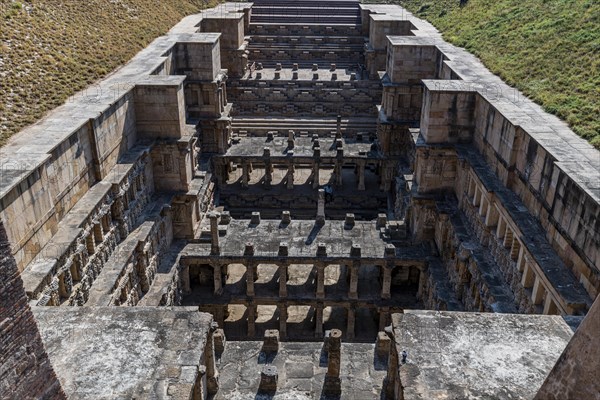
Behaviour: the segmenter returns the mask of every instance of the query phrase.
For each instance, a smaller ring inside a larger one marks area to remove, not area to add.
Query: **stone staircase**
[[[257,0],[253,4],[248,39],[249,63],[253,66],[252,71],[240,79],[228,83],[228,101],[232,103],[233,133],[242,136],[264,136],[269,132],[274,131],[284,134],[291,130],[308,135],[328,136],[337,129],[337,115],[342,116],[342,131],[346,134],[374,135],[376,130],[377,106],[381,101],[382,86],[379,81],[367,79],[364,67],[365,38],[362,34],[359,1],[347,0],[321,1],[312,0],[296,1]]]
[[[239,136],[266,136],[268,132],[276,132],[280,135],[287,134],[288,130],[293,130],[300,136],[304,135],[309,136],[316,134],[321,137],[330,135],[336,132],[337,128],[337,119],[329,117],[317,118],[319,117],[297,117],[293,118],[275,117],[242,116],[240,117],[234,117],[232,123],[233,133]],[[352,117],[350,118],[342,118],[341,123],[341,128],[344,135],[352,137],[362,133],[365,138],[376,134],[376,117]]]
[[[352,24],[359,25],[361,21],[361,15],[358,0],[331,0],[327,1],[309,0],[294,1],[282,0],[258,0],[253,2],[251,23],[288,24],[288,23],[301,24]]]

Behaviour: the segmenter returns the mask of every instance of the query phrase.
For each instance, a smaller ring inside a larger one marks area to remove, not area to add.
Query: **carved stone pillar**
[[[294,175],[295,167],[292,160],[290,163],[288,166],[288,170],[286,180],[286,188],[290,190],[294,188]]]
[[[264,182],[266,187],[270,187],[273,179],[273,167],[270,156],[271,158],[270,148],[266,147],[265,146],[263,156],[265,159],[264,163],[265,165],[265,169]]]
[[[248,314],[248,318],[247,322],[248,326],[248,337],[254,337],[255,335],[255,324],[257,308],[256,304],[250,303],[247,308]]]
[[[316,224],[321,225],[323,225],[325,221],[325,194],[324,189],[319,189],[318,192],[318,203],[316,220]]]
[[[316,307],[315,308],[315,337],[318,338],[322,338],[323,336],[323,307],[324,309],[323,303],[317,303]]]
[[[325,265],[321,263],[316,263],[315,266],[317,270],[317,282],[316,297],[320,299],[324,298],[325,296],[325,279],[324,275]]]
[[[249,263],[247,266],[246,276],[247,292],[247,296],[253,297],[255,294],[254,282],[256,278],[256,270],[257,266],[253,263]]]
[[[357,189],[360,191],[364,191],[365,189],[365,163],[363,162],[359,162],[358,165],[358,185]]]
[[[243,188],[247,188],[249,184],[250,178],[250,170],[249,166],[247,162],[243,162],[242,165],[242,171],[241,184]]]
[[[316,161],[313,165],[312,174],[312,186],[315,190],[319,185],[320,181],[320,163]]]
[[[282,338],[286,338],[287,336],[287,315],[288,317],[287,308],[287,304],[281,302],[278,306],[279,312],[279,329],[280,337]]]
[[[181,276],[180,274],[181,284],[182,290],[184,294],[188,294],[191,293],[191,288],[189,270],[189,265],[187,264],[180,264],[181,266]]]
[[[324,394],[332,396],[339,396],[341,393],[341,382],[340,378],[341,360],[341,340],[342,332],[337,329],[332,329],[328,338],[328,369],[325,378],[323,390]]]
[[[213,267],[214,290],[214,294],[218,296],[222,294],[223,287],[222,280],[222,272],[221,265],[217,264],[214,264]]]
[[[342,186],[343,182],[342,171],[342,165],[343,161],[340,159],[336,159],[336,161],[334,167],[335,184],[338,186]]]
[[[381,295],[382,299],[387,299],[391,298],[391,274],[392,270],[390,266],[386,265],[381,267],[383,271],[382,291]]]
[[[287,297],[287,288],[288,270],[288,266],[286,265],[281,265],[279,268],[279,297]]]
[[[346,336],[349,340],[353,340],[355,336],[355,323],[356,311],[354,307],[355,306],[350,306],[347,310],[347,331]]]
[[[381,307],[379,310],[379,331],[383,331],[387,325],[387,322],[389,314],[389,307]]]
[[[219,238],[218,222],[219,214],[214,212],[210,212],[208,216],[210,220],[211,240],[211,254],[215,255],[220,253]]]
[[[349,298],[352,299],[358,299],[358,277],[359,273],[360,261],[354,261],[352,265],[350,265],[350,271]]]

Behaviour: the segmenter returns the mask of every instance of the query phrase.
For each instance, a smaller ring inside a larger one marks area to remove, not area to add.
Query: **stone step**
[[[293,130],[299,135],[305,134],[308,135],[318,134],[320,136],[328,136],[337,130],[337,119],[301,118],[241,118],[233,118],[232,125],[233,132],[239,135],[256,136],[266,136],[268,132],[278,132],[286,135],[289,130]],[[342,118],[341,125],[342,132],[347,135],[355,135],[358,133],[362,133],[366,135],[375,134],[377,125],[376,118],[366,118]]]
[[[338,16],[333,18],[329,15],[304,15],[300,16],[290,15],[252,15],[252,23],[275,23],[279,24],[290,23],[305,23],[321,25],[330,24],[360,24],[360,16]]]
[[[335,36],[358,37],[364,38],[361,25],[355,23],[343,24],[330,20],[326,23],[322,24],[314,24],[297,21],[283,23],[271,23],[267,22],[259,23],[250,23],[248,33],[250,36],[263,35],[288,36],[302,37],[307,36],[326,36],[324,37]]]
[[[250,37],[250,45],[252,46],[256,44],[275,44],[273,45],[282,44],[316,44],[321,45],[324,41],[327,44],[339,44],[343,45],[358,44],[364,47],[365,39],[366,38],[358,36],[325,36],[321,35],[303,36],[300,37],[296,36],[291,36],[281,35],[277,36],[273,35],[255,35]]]

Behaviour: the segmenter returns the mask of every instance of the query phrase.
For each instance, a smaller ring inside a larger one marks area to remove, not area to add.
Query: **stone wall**
[[[598,371],[600,371],[600,300],[598,298],[577,330],[537,394],[535,400],[584,399],[597,399],[600,392],[600,380],[598,380]]]
[[[398,36],[388,35],[388,56],[379,124],[419,125],[420,135],[416,138],[417,158],[415,165],[415,182],[420,194],[460,193],[466,189],[457,180],[457,159],[453,152],[454,145],[468,144],[483,160],[490,173],[515,196],[501,200],[518,205],[514,212],[531,215],[541,227],[541,246],[558,256],[560,269],[566,268],[573,273],[578,286],[585,288],[590,298],[594,298],[600,288],[600,236],[597,227],[600,216],[600,197],[597,186],[600,168],[600,153],[568,129],[565,123],[550,115],[485,69],[475,57],[464,50],[446,43],[432,26],[401,10],[395,10],[388,6],[363,5],[364,10],[370,10],[373,15],[387,14],[390,18],[412,24],[413,29]],[[396,135],[409,135],[409,129],[395,129]],[[422,102],[412,101],[422,96]]]
[[[116,73],[71,98],[46,118],[25,130],[0,150],[0,218],[12,222],[7,227],[7,232],[18,267],[22,271],[40,252],[58,231],[60,222],[91,187],[103,180],[140,141],[150,142],[156,138],[169,138],[177,140],[186,135],[185,79],[213,81],[220,73],[219,33],[201,34],[180,33],[159,38]],[[222,95],[219,101],[211,100],[212,108],[222,111],[225,99]],[[174,72],[181,76],[168,76]]]
[[[60,384],[54,372],[47,355],[23,287],[16,264],[11,254],[10,247],[2,221],[0,221],[0,367],[0,398],[25,399],[41,398],[48,399],[64,399],[65,397]]]

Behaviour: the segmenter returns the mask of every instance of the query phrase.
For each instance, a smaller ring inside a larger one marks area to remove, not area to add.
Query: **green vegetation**
[[[155,38],[165,33],[184,16],[197,12],[202,8],[211,7],[217,4],[217,0],[32,0],[25,1],[0,0],[0,146],[16,132],[39,119],[48,111],[65,102],[67,98],[126,62]]]
[[[490,70],[501,77],[510,85],[516,87],[544,108],[567,122],[576,133],[600,149],[600,2],[596,0],[470,0],[461,8],[459,0],[400,0],[384,2],[398,4],[406,8],[418,17],[428,20],[441,31],[446,40],[477,55]]]

